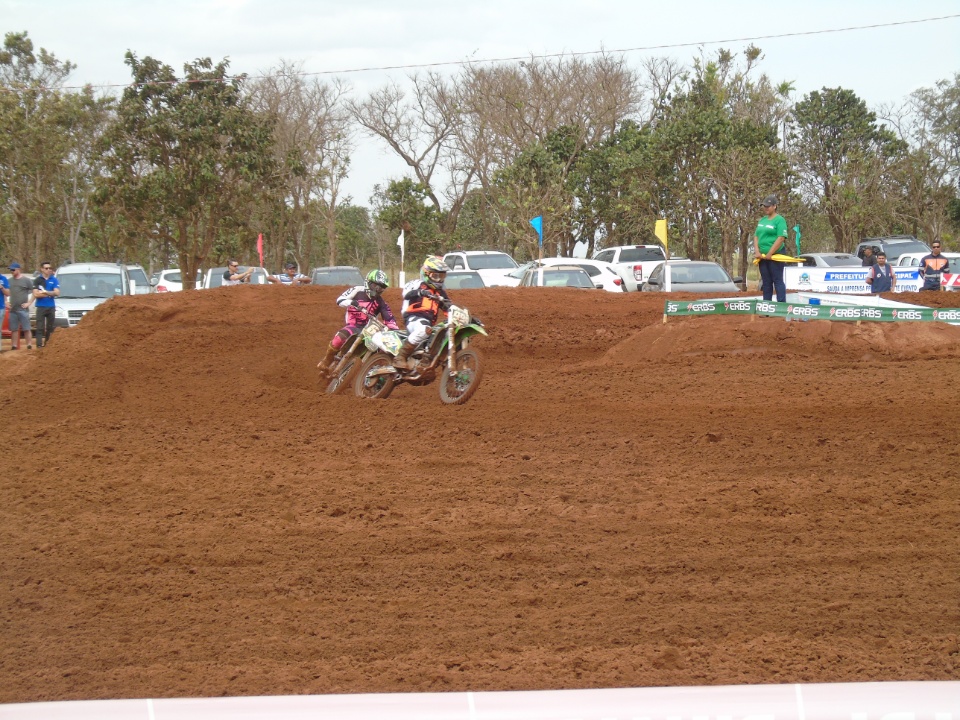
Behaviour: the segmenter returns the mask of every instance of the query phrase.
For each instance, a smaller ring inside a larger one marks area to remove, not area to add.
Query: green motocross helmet
[[[387,275],[381,270],[377,269],[369,272],[365,279],[365,288],[369,296],[374,297],[379,297],[382,292],[389,287],[389,283]]]

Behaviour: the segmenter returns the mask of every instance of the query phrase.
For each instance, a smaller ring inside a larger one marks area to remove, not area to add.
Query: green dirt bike
[[[457,405],[467,402],[479,386],[483,373],[483,360],[478,351],[469,346],[471,338],[479,334],[488,335],[480,320],[472,317],[467,309],[451,305],[446,312],[447,318],[433,327],[430,335],[409,355],[410,369],[394,368],[393,361],[407,335],[398,331],[375,332],[369,340],[379,350],[367,358],[356,377],[354,387],[357,397],[386,399],[397,384],[426,385],[439,377],[439,392],[441,403]]]
[[[336,394],[350,386],[362,365],[373,353],[378,352],[378,348],[371,343],[371,337],[379,332],[387,331],[386,325],[375,316],[359,308],[367,316],[368,321],[361,331],[351,336],[344,344],[326,369],[321,371],[321,382],[329,380],[325,391],[329,394]]]

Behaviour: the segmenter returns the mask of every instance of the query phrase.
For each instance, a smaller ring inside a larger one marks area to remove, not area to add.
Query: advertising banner
[[[795,266],[788,265],[784,270],[784,279],[787,289],[812,292],[856,294],[869,294],[871,290],[869,285],[865,282],[869,268],[845,267],[826,268]],[[895,292],[916,292],[920,290],[922,281],[916,268],[894,268],[896,279]]]
[[[782,303],[759,300],[722,299],[690,302],[670,301],[665,302],[664,316],[724,315],[735,314],[787,318],[801,320],[864,321],[891,322],[924,321],[960,323],[960,308],[947,309],[910,307],[892,308],[886,307],[813,305],[797,303]]]

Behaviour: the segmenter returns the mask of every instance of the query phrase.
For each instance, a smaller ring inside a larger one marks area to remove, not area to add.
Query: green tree
[[[890,131],[878,123],[876,116],[853,91],[840,88],[824,89],[807,94],[794,108],[790,136],[793,161],[804,192],[827,216],[833,233],[836,251],[851,251],[863,236],[875,232],[883,233],[891,224],[891,168],[902,156],[907,146]]]
[[[109,147],[108,172],[98,187],[97,198],[102,208],[108,209],[126,231],[142,238],[157,235],[176,252],[186,287],[190,287],[197,269],[204,265],[217,243],[238,255],[252,256],[257,232],[249,225],[249,212],[256,195],[275,174],[271,155],[272,125],[268,119],[253,112],[242,93],[243,77],[227,77],[227,60],[214,64],[208,57],[186,64],[183,80],[177,78],[172,68],[148,56],[141,61],[130,51],[125,59],[133,74],[133,84],[125,90],[118,106],[117,118],[104,139]]]
[[[0,57],[0,219],[7,255],[18,259],[27,267],[42,259],[57,259],[63,251],[59,241],[69,227],[72,239],[82,225],[84,213],[77,205],[85,203],[85,192],[89,176],[84,167],[89,162],[90,148],[84,146],[84,138],[93,130],[89,122],[94,110],[105,108],[88,89],[78,94],[66,93],[59,88],[75,66],[69,62],[60,60],[42,48],[36,53],[27,33],[6,33]],[[65,217],[66,211],[74,211],[71,217]]]
[[[375,186],[372,200],[375,220],[392,233],[395,239],[402,229],[405,235],[405,257],[408,266],[418,265],[427,254],[435,254],[443,251],[443,236],[441,230],[443,214],[431,200],[429,190],[409,177],[398,180],[390,180],[385,188],[379,185]]]

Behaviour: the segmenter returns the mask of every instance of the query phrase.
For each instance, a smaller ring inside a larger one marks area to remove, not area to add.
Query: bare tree
[[[278,267],[291,255],[302,268],[313,262],[313,239],[318,234],[326,236],[327,245],[323,252],[329,265],[335,264],[337,245],[336,219],[341,198],[340,187],[348,172],[352,140],[350,115],[346,108],[345,96],[349,89],[338,80],[327,83],[304,77],[300,65],[286,61],[253,84],[250,95],[255,107],[275,119],[275,155],[279,169],[280,205],[271,216],[275,237],[266,239],[265,244]]]
[[[362,102],[350,101],[348,106],[355,120],[372,136],[381,138],[411,169],[416,180],[426,191],[427,196],[441,215],[440,232],[449,237],[453,230],[467,194],[476,176],[475,168],[453,150],[460,114],[452,84],[437,73],[410,76],[410,90],[406,91],[395,83],[378,89]]]

